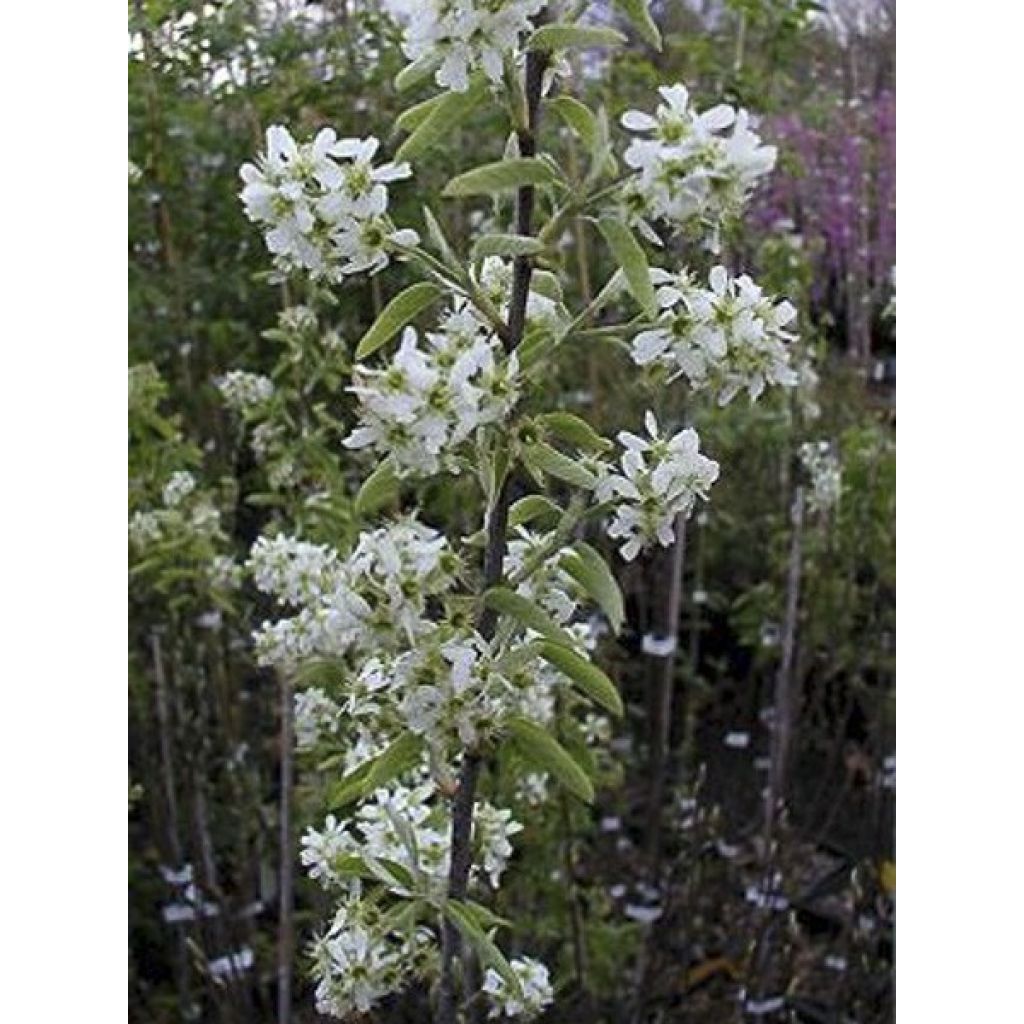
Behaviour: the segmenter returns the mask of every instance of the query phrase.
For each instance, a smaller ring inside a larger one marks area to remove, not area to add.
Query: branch
[[[462,899],[466,891],[471,864],[473,812],[476,788],[482,761],[478,751],[466,751],[459,773],[458,787],[452,809],[451,857],[448,884],[448,898]],[[490,510],[487,523],[487,541],[484,560],[483,589],[487,590],[501,580],[506,549],[507,520],[511,497],[510,478],[506,475]],[[441,940],[441,976],[439,988],[438,1024],[456,1024],[456,993],[454,965],[461,944],[458,930],[444,917]],[[536,129],[546,55],[532,50],[526,56],[525,85],[527,124],[518,133],[520,155],[526,157],[536,154]],[[506,352],[510,353],[522,342],[533,260],[527,256],[517,256],[513,265],[513,281],[507,329],[502,338]],[[518,189],[516,201],[516,233],[525,236],[532,235],[535,190],[532,185]],[[496,625],[496,612],[485,607],[476,626],[485,639],[492,638]]]

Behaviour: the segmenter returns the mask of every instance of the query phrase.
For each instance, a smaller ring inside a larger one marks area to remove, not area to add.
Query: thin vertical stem
[[[280,845],[278,945],[277,984],[277,1024],[290,1024],[292,997],[292,964],[294,949],[294,882],[292,837],[293,758],[294,754],[292,686],[286,674],[280,675],[280,711],[281,717],[280,740]]]
[[[661,816],[671,737],[672,712],[676,667],[676,648],[663,657],[657,669],[653,710],[651,745],[651,785],[648,803],[647,852],[652,872],[656,876],[660,851]],[[677,637],[682,600],[682,587],[686,540],[686,514],[680,513],[675,522],[675,540],[667,553],[666,566],[667,592],[661,634],[665,639]]]
[[[791,539],[787,577],[785,614],[782,641],[782,650],[775,691],[775,717],[772,735],[771,770],[766,812],[767,832],[770,839],[777,813],[784,802],[796,711],[793,682],[793,672],[801,575],[804,511],[804,488],[798,484],[795,490],[791,511]]]
[[[472,832],[475,797],[482,761],[478,752],[469,749],[464,755],[452,808],[451,850],[448,889],[449,899],[462,899],[466,892],[472,857]],[[511,500],[510,481],[506,476],[488,514],[483,586],[485,590],[496,584],[502,576],[505,553],[508,511]],[[460,935],[446,916],[442,921],[441,944],[441,974],[439,986],[437,1024],[455,1024],[457,1013],[455,962],[461,947]],[[525,86],[528,124],[518,132],[520,154],[525,157],[536,154],[536,130],[545,58],[543,52],[531,51],[526,57]],[[503,343],[508,353],[522,341],[532,268],[531,257],[521,256],[514,260],[507,333]],[[535,191],[531,185],[518,189],[516,200],[516,232],[524,237],[532,234]],[[495,613],[488,608],[481,615],[476,626],[485,639],[492,637],[496,622]],[[469,971],[463,971],[463,997],[469,998],[476,994],[467,985]]]

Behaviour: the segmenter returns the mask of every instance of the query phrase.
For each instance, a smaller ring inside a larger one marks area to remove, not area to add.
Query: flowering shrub
[[[770,298],[747,276],[732,277],[724,266],[652,268],[636,235],[660,247],[674,233],[698,238],[715,252],[723,227],[740,216],[754,186],[774,165],[774,149],[762,145],[746,112],[722,105],[698,115],[683,85],[664,88],[654,116],[631,110],[622,120],[628,130],[648,137],[623,140],[626,176],[612,179],[615,147],[606,115],[556,92],[566,48],[617,45],[619,33],[573,20],[548,25],[545,2],[438,2],[406,34],[404,51],[415,62],[397,79],[400,89],[431,78],[446,91],[408,109],[398,122],[409,134],[393,161],[374,167],[377,139],[339,139],[330,127],[299,143],[280,125],[268,130],[266,151],[241,169],[244,211],[263,232],[276,275],[332,285],[402,259],[421,277],[390,300],[357,345],[351,377],[358,419],[343,445],[377,460],[354,502],[361,530],[350,547],[283,532],[257,539],[247,564],[252,580],[282,608],[255,633],[256,657],[304,686],[295,698],[296,739],[303,750],[331,750],[342,774],[327,794],[332,814],[303,837],[302,864],[338,902],[332,922],[312,945],[318,1011],[338,1016],[370,1010],[383,997],[418,980],[437,978],[437,1020],[454,1024],[459,1000],[487,999],[492,1016],[534,1017],[554,999],[546,967],[530,957],[507,959],[494,939],[502,923],[477,898],[499,885],[515,850],[519,811],[484,797],[489,764],[503,746],[516,754],[518,803],[552,799],[549,783],[587,803],[594,797],[585,757],[562,740],[572,731],[586,746],[606,743],[610,729],[594,707],[616,716],[624,710],[615,685],[593,661],[595,606],[616,631],[624,617],[622,595],[603,556],[583,539],[589,524],[601,525],[626,560],[675,540],[675,525],[708,497],[720,471],[691,427],[665,435],[648,411],[645,437],[622,430],[616,447],[577,415],[546,405],[541,379],[555,354],[597,331],[629,339],[635,363],[657,367],[726,403],[742,390],[755,402],[768,387],[793,387],[800,379],[791,359],[793,305]],[[513,135],[504,159],[460,173],[443,189],[444,198],[493,198],[496,213],[465,255],[456,252],[432,209],[423,210],[429,247],[388,218],[388,185],[411,176],[413,163],[488,99],[507,113]],[[545,260],[567,223],[592,220],[619,267],[593,302],[574,312]],[[394,515],[394,506],[438,474],[472,480],[482,507],[477,531],[429,525],[417,511]],[[259,421],[278,398],[272,381],[234,370],[218,382],[226,403],[249,421]],[[588,170],[571,174],[538,146],[543,110],[563,120],[589,150]],[[630,318],[592,328],[591,318],[628,300],[636,309]],[[642,32],[653,31],[644,4],[632,5]],[[180,480],[170,489],[177,502],[188,490]],[[515,196],[511,221],[501,198]],[[253,447],[276,443],[266,430]]]

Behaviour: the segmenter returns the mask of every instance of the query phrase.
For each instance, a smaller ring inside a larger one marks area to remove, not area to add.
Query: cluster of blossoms
[[[794,387],[800,379],[791,364],[789,346],[797,337],[785,328],[795,317],[796,309],[786,300],[776,302],[746,275],[733,278],[722,265],[711,269],[708,289],[700,286],[686,270],[674,275],[656,268],[650,272],[660,310],[655,326],[638,334],[633,341],[632,357],[639,366],[658,365],[667,368],[673,378],[684,374],[694,390],[711,392],[723,406],[745,389],[754,402],[769,384]]]
[[[521,993],[512,992],[505,979],[490,967],[485,974],[482,990],[490,996],[494,1004],[489,1012],[491,1017],[505,1016],[510,1017],[534,1017],[553,1001],[553,992],[547,968],[537,960],[527,957],[511,959],[510,966],[520,984]]]
[[[446,887],[449,867],[450,803],[439,798],[434,783],[428,780],[409,786],[398,784],[376,790],[368,802],[361,806],[353,819],[339,822],[333,815],[327,817],[323,829],[308,828],[302,840],[301,862],[324,889],[346,889],[351,881],[344,868],[347,859],[357,858],[363,863],[393,865],[388,886],[395,895],[408,895],[407,878],[415,880],[420,892],[426,891],[442,897]],[[512,819],[512,812],[481,801],[475,811],[473,839],[479,875],[485,875],[496,889],[513,851],[509,838],[524,827]],[[421,769],[415,773],[420,780],[427,774]]]
[[[646,546],[656,540],[664,547],[673,543],[675,518],[680,514],[688,515],[698,497],[706,499],[708,490],[719,476],[719,464],[698,452],[699,439],[695,431],[687,428],[669,437],[661,437],[653,412],[647,411],[645,419],[649,440],[626,431],[618,433],[618,440],[625,450],[620,459],[622,473],[609,473],[598,484],[596,495],[599,501],[614,501],[614,515],[607,529],[609,536],[624,541],[619,551],[625,560],[632,560]]]
[[[386,214],[388,201],[387,183],[411,176],[409,164],[387,163],[375,168],[372,161],[379,144],[377,139],[338,139],[333,129],[323,128],[311,142],[299,145],[285,128],[273,125],[267,132],[267,151],[259,156],[258,164],[245,163],[240,172],[244,185],[241,196],[248,217],[264,229],[266,242],[278,271],[283,274],[302,269],[314,280],[340,281],[344,276],[365,271],[376,272],[387,265],[391,251],[418,244],[417,232],[407,229],[396,230]]]
[[[811,490],[808,497],[808,506],[812,512],[824,513],[835,507],[839,503],[842,487],[842,480],[840,463],[833,444],[827,441],[805,442],[799,449],[799,457],[809,476],[811,484]]]
[[[345,439],[345,446],[355,449],[371,447],[383,455],[393,455],[398,474],[414,476],[432,475],[443,469],[459,472],[455,449],[480,427],[503,420],[518,399],[518,361],[514,353],[505,358],[500,342],[465,305],[457,305],[442,321],[438,330],[426,334],[427,347],[421,347],[415,329],[406,327],[398,351],[386,368],[376,370],[359,364],[355,369],[352,391],[360,402],[360,425]]]
[[[724,222],[740,214],[758,179],[770,172],[775,164],[776,148],[762,145],[760,138],[751,128],[747,112],[722,103],[700,114],[692,108],[688,91],[682,84],[658,89],[664,101],[652,115],[637,110],[626,111],[621,120],[627,129],[650,137],[632,140],[624,155],[625,163],[639,173],[627,186],[625,201],[632,223],[655,244],[661,243],[648,221],[662,220],[677,228],[686,229],[698,224],[717,251],[719,230]]]
[[[223,398],[226,406],[233,411],[243,415],[247,415],[265,406],[273,398],[275,391],[273,383],[269,378],[263,375],[239,370],[231,370],[216,379],[215,383]]]
[[[196,490],[196,480],[192,473],[183,470],[173,472],[162,489],[162,508],[136,511],[131,517],[128,526],[129,542],[140,551],[157,542],[186,534],[194,538],[211,540],[220,536],[220,514],[206,495]]]
[[[313,941],[312,948],[313,973],[316,980],[315,1000],[317,1012],[346,1019],[355,1014],[365,1014],[383,997],[401,988],[416,971],[422,968],[429,956],[432,939],[428,930],[419,927],[410,931],[388,924],[378,905],[359,898],[358,884],[354,884],[346,899],[341,903],[327,932]]]
[[[514,56],[522,36],[534,30],[530,20],[546,6],[546,0],[428,0],[410,21],[403,42],[403,51],[410,60],[436,63],[435,81],[443,88],[464,93],[469,87],[470,73],[480,69],[493,84],[500,84],[503,77],[506,57]]]
[[[417,636],[436,628],[424,618],[427,599],[449,590],[458,563],[442,536],[412,518],[393,524],[390,528],[364,533],[350,557],[342,562],[333,550],[279,534],[276,538],[260,538],[253,547],[248,566],[259,589],[300,610],[297,616],[263,624],[255,639],[260,664],[290,667],[315,657],[341,657],[354,650],[372,651],[414,641]]]

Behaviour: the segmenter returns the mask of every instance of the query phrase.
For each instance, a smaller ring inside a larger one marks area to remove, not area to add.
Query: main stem
[[[447,898],[458,900],[465,898],[472,858],[472,830],[475,796],[482,760],[478,751],[466,750],[459,773],[458,786],[452,806],[451,854]],[[508,513],[511,501],[510,480],[506,474],[490,508],[487,523],[487,542],[484,560],[483,587],[485,591],[501,581],[505,554]],[[444,916],[441,937],[441,972],[438,1000],[437,1024],[457,1024],[455,963],[461,944],[458,929]],[[518,131],[519,153],[525,158],[536,154],[536,131],[545,58],[541,51],[527,53],[525,73],[525,92],[527,107],[527,125]],[[515,257],[507,329],[503,342],[507,354],[521,343],[525,326],[526,310],[533,263],[528,256]],[[518,189],[516,201],[516,233],[531,236],[535,193],[531,185]],[[485,608],[477,622],[478,631],[487,641],[493,636],[496,624],[496,612]],[[475,994],[465,982],[468,972],[464,972],[464,996]]]

